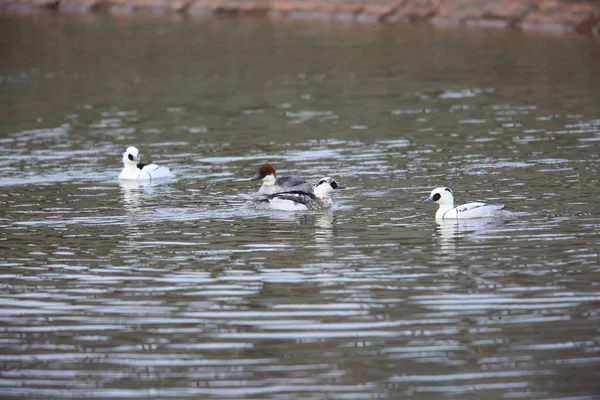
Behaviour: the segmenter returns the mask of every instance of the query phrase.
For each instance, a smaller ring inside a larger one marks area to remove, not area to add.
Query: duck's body
[[[139,151],[135,146],[130,146],[123,154],[123,159],[124,167],[119,176],[119,180],[149,180],[173,177],[173,175],[168,167],[160,166],[156,164],[147,164],[139,163],[140,159]]]
[[[288,211],[301,210],[313,210],[331,207],[333,202],[329,195],[333,190],[342,188],[332,178],[327,177],[320,180],[320,182],[314,187],[312,192],[294,191],[282,192],[273,194],[266,198],[259,201],[262,206],[271,209]]]
[[[498,211],[502,210],[506,207],[501,204],[494,204],[478,202],[471,202],[448,209],[439,207],[435,215],[436,219],[462,219],[485,218],[499,216]]]
[[[297,191],[301,192],[310,193],[314,192],[314,185],[306,181],[296,177],[290,176],[286,176],[284,177],[277,177],[273,184],[263,182],[263,184],[259,190],[259,193],[266,195],[270,195],[283,192],[292,191]]]
[[[314,193],[314,185],[302,179],[295,177],[277,177],[275,167],[271,164],[264,164],[259,167],[257,175],[251,179],[251,181],[262,180],[262,185],[258,192],[261,194],[269,196],[277,193],[288,192],[293,192]]]
[[[427,203],[431,202],[436,203],[440,206],[434,215],[437,220],[488,218],[506,215],[505,206],[501,204],[495,204],[480,202],[474,202],[463,204],[458,206],[454,206],[454,199],[452,191],[448,188],[444,187],[440,187],[433,190],[428,198],[423,201]]]

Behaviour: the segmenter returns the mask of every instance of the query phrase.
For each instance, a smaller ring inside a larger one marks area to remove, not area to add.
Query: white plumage
[[[458,206],[454,206],[454,199],[453,192],[448,187],[438,187],[432,191],[429,197],[423,203],[437,203],[439,207],[434,217],[439,220],[454,219],[462,219],[487,218],[507,215],[508,212],[504,210],[505,206],[501,204],[495,204],[479,202],[474,202],[463,204]]]
[[[149,180],[173,177],[173,175],[168,167],[160,166],[156,164],[145,164],[139,163],[141,157],[137,148],[133,146],[127,148],[123,155],[124,168],[119,175],[119,180]]]

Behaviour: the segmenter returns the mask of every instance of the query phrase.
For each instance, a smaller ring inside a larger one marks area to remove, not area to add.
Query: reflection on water
[[[160,186],[167,185],[175,180],[171,178],[170,179],[148,180],[137,181],[119,180],[118,183],[121,189],[123,208],[131,214],[142,212],[145,204],[150,204],[155,207],[161,204],[161,196],[165,194],[165,191],[157,190]]]
[[[435,232],[439,240],[439,249],[443,252],[455,253],[460,251],[462,246],[471,246],[475,244],[479,247],[484,247],[483,241],[501,237],[503,233],[507,231],[506,222],[509,218],[482,218],[480,219],[450,220],[436,220]],[[517,218],[516,215],[511,218]]]
[[[41,16],[3,18],[0,28],[0,209],[2,284],[0,291],[0,394],[4,398],[266,398],[277,399],[448,398],[593,399],[599,394],[598,259],[600,216],[596,207],[599,170],[600,94],[596,71],[600,56],[596,44],[579,37],[546,37],[506,31],[432,30],[421,27],[232,19],[182,20],[172,17]],[[266,160],[275,163],[281,175],[299,175],[311,181],[332,175],[349,188],[335,195],[333,208],[311,212],[273,212],[246,206],[259,188],[247,180]],[[436,223],[431,208],[420,203],[432,188],[448,184],[466,197],[504,203],[519,212],[513,218]],[[118,182],[122,150],[131,144],[143,149],[145,159],[172,168],[175,179],[152,182]]]

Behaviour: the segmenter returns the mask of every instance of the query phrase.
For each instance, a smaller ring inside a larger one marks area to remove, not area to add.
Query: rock
[[[137,11],[170,12],[183,12],[192,4],[193,0],[107,0],[111,11],[116,12],[127,13]]]
[[[107,0],[108,6],[111,12],[115,13],[126,14],[134,12],[136,9],[136,5],[134,1],[122,0]]]
[[[315,19],[329,19],[333,18],[346,19],[354,19],[362,7],[363,0],[346,0],[310,1],[292,0],[294,1],[278,0],[272,0],[269,12],[269,16],[278,18],[285,16],[293,18],[306,19],[306,18]]]
[[[536,2],[537,6],[528,13],[521,22],[522,29],[551,30],[565,30],[589,33],[594,25],[600,22],[600,2],[596,1],[576,1],[540,0]]]
[[[470,25],[489,20],[491,25],[496,24],[503,26],[509,26],[517,23],[536,7],[537,0],[498,0],[494,1],[480,0],[455,0],[448,2],[440,2],[437,14],[432,19],[432,23],[437,24],[446,24],[448,23],[461,24],[469,23]]]
[[[59,2],[59,0],[30,0],[30,4],[34,7],[39,8],[53,8],[57,6]]]
[[[438,12],[439,4],[442,0],[404,0],[386,19],[388,22],[412,22],[431,19],[430,18]]]
[[[95,11],[107,8],[108,4],[107,0],[60,0],[57,9],[62,12],[84,12]]]
[[[312,18],[370,21],[406,22],[427,21],[437,25],[459,25],[501,27],[517,26],[526,29],[544,29],[576,31],[582,33],[600,35],[600,0],[0,0],[0,11],[29,11],[42,8],[54,8],[64,12],[82,12],[109,9],[113,12],[128,13],[139,11],[170,12],[185,12],[191,15],[211,15],[215,13],[260,13],[275,17]]]
[[[368,0],[329,0],[325,1],[309,0],[271,0],[269,10],[276,15],[295,15],[311,15],[317,17],[326,18],[353,19],[362,12]]]
[[[336,1],[332,1],[333,5],[332,13],[338,14],[357,15],[363,11],[368,0],[340,0]]]
[[[325,2],[294,0],[273,0],[270,7],[273,12],[286,14],[291,13],[332,13],[335,7],[334,3],[338,3],[334,0]]]
[[[366,0],[364,4],[361,15],[360,14],[359,19],[364,21],[373,20],[383,20],[389,17],[397,11],[402,5],[409,0],[386,0],[370,1]]]
[[[60,0],[0,0],[0,10],[8,11],[13,12],[27,12],[32,11],[36,9],[49,9],[56,8]]]
[[[245,12],[243,13],[257,12],[266,13],[270,5],[270,0],[194,0],[187,10],[191,14],[198,14],[226,12]]]

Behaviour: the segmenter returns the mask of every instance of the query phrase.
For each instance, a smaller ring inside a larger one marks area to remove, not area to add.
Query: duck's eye
[[[132,154],[128,154],[128,159],[132,161],[134,160],[134,156],[133,158]]]
[[[442,196],[438,193],[437,193],[433,195],[432,199],[434,202],[438,201],[441,197]]]
[[[336,182],[334,181],[332,181],[331,184],[330,184],[333,189],[336,189],[338,186]]]

